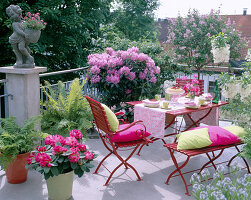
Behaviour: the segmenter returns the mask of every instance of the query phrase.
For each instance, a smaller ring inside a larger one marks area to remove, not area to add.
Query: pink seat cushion
[[[110,140],[113,142],[126,142],[138,140],[143,138],[140,136],[140,132],[139,129],[144,130],[144,127],[142,125],[138,124],[137,124],[124,131],[118,133],[112,136]],[[121,124],[123,125],[119,125],[119,130],[127,127],[129,125],[127,124]],[[145,135],[147,137],[151,135],[150,133],[146,132]]]
[[[208,128],[208,131],[210,139],[212,142],[212,144],[208,146],[213,146],[226,145],[235,143],[241,141],[238,137],[229,131],[222,128],[218,126],[200,126],[202,127],[197,127],[192,129]]]

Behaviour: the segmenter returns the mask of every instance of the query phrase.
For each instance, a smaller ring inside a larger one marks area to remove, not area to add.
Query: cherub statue
[[[23,24],[22,17],[22,12],[21,8],[17,5],[10,5],[6,10],[7,15],[8,15],[13,22],[12,25],[13,29],[13,33],[9,38],[9,42],[11,45],[16,56],[16,62],[13,67],[16,68],[32,68],[36,65],[34,63],[34,59],[30,54],[30,48],[27,46],[31,43],[26,39],[27,37],[22,27],[22,22]]]

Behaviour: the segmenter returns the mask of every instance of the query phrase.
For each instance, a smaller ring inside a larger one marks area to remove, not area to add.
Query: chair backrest
[[[192,81],[192,79],[182,80],[181,78],[177,78],[176,81],[176,87],[179,87],[183,89],[187,82],[187,81],[190,82]],[[200,95],[204,93],[204,80],[199,80],[199,85],[198,83],[200,90],[199,96]]]
[[[98,102],[91,98],[87,96],[85,96],[90,105],[95,122],[97,128],[103,131],[108,134],[112,134],[113,132],[111,130],[106,114],[104,109],[102,105]]]

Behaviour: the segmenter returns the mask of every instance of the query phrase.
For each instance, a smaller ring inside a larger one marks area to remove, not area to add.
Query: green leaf
[[[58,176],[59,175],[59,171],[57,167],[51,167],[51,171],[53,175]]]
[[[78,165],[77,163],[70,163],[72,169],[76,169]]]
[[[47,167],[41,168],[43,167],[38,167],[37,170],[39,171],[43,169],[45,173],[49,173],[49,172],[51,168]]]
[[[69,163],[63,163],[63,169],[67,169],[71,166],[70,165]]]
[[[59,163],[62,163],[64,161],[64,157],[60,157],[58,160]]]
[[[46,173],[44,174],[45,180],[48,180],[50,178],[50,174],[48,173]]]
[[[81,171],[86,171],[87,167],[85,165],[81,165],[80,168],[83,170]]]
[[[95,166],[92,164],[88,163],[84,164],[89,168],[93,168]]]

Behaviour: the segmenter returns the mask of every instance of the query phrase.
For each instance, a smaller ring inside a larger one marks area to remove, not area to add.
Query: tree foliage
[[[42,32],[40,40],[35,44],[30,45],[32,53],[35,59],[36,66],[44,66],[48,67],[50,71],[56,71],[66,69],[81,67],[85,66],[87,57],[89,50],[93,48],[92,39],[97,38],[100,34],[99,25],[105,22],[109,13],[109,9],[111,0],[41,0],[22,0],[18,1],[12,0],[1,0],[0,9],[1,9],[0,16],[0,66],[14,65],[15,60],[14,53],[12,52],[10,44],[8,42],[8,37],[12,34],[11,23],[4,10],[11,4],[17,4],[23,9],[23,16],[27,11],[34,13],[39,12],[41,16],[47,23],[47,27]]]
[[[208,15],[200,15],[197,10],[192,10],[194,11],[189,11],[186,17],[178,16],[176,20],[170,20],[170,28],[168,34],[168,38],[167,42],[172,44],[174,53],[174,57],[176,57],[177,62],[187,64],[189,68],[195,67],[199,74],[202,67],[208,64],[213,62],[213,57],[211,51],[211,41],[210,37],[219,33],[223,32],[228,39],[230,46],[230,58],[235,59],[240,57],[240,49],[247,43],[241,37],[240,32],[236,30],[234,25],[229,21],[227,21],[219,16],[219,11],[215,12],[213,11]]]
[[[114,24],[117,30],[123,33],[127,39],[133,40],[148,39],[153,41],[157,41],[157,34],[156,29],[154,26],[154,14],[153,12],[157,9],[159,4],[159,0],[136,0],[138,1],[132,0],[116,0],[115,3],[114,11],[111,13],[110,22]]]

